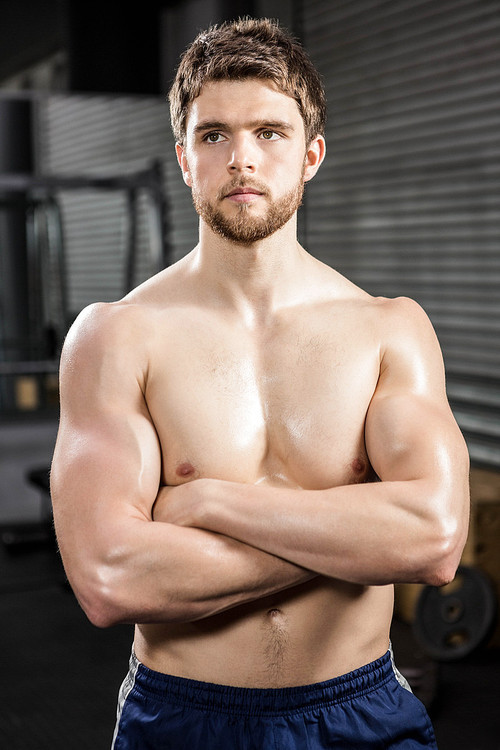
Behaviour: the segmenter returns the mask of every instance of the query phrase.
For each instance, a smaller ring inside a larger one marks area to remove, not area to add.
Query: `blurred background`
[[[500,0],[149,0],[131,4],[74,0],[0,0],[0,620],[2,679],[0,690],[0,744],[5,748],[99,750],[111,745],[117,689],[126,671],[132,633],[126,626],[99,631],[88,623],[67,586],[52,534],[48,474],[58,423],[58,360],[63,339],[74,317],[91,301],[113,301],[155,272],[186,254],[197,242],[197,218],[176,163],[166,95],[181,53],[202,27],[243,15],[276,17],[302,41],[323,77],[328,97],[327,160],[308,187],[300,218],[300,239],[308,250],[374,295],[414,297],[426,309],[437,331],[446,360],[448,397],[471,452],[472,527],[457,581],[439,592],[418,586],[398,586],[393,641],[399,665],[430,710],[441,750],[500,749],[500,633],[495,616],[500,588]]]

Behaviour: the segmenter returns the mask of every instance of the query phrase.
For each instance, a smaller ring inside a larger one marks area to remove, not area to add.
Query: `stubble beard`
[[[280,229],[290,220],[301,204],[304,191],[304,178],[302,173],[300,180],[290,191],[273,202],[269,201],[269,195],[265,187],[254,182],[245,181],[240,178],[221,189],[214,202],[203,198],[193,186],[192,192],[193,203],[198,214],[215,233],[237,244],[249,245],[264,239],[268,237]],[[261,199],[268,201],[267,211],[261,216],[253,215],[251,206],[245,203],[237,204],[236,209],[236,215],[226,216],[218,206],[232,189],[249,186],[260,190],[262,194]]]

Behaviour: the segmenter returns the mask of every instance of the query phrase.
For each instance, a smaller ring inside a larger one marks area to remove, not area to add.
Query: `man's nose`
[[[256,145],[252,142],[252,138],[242,135],[234,138],[227,167],[229,172],[233,174],[236,172],[244,171],[252,173],[256,171],[257,162]]]

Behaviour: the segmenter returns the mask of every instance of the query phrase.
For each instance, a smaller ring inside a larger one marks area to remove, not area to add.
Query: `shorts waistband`
[[[303,686],[278,688],[248,688],[220,685],[164,674],[150,669],[138,661],[133,652],[131,659],[131,671],[135,673],[134,688],[147,697],[166,700],[197,709],[250,716],[283,714],[303,711],[307,709],[341,703],[363,695],[384,685],[394,674],[391,659],[391,652],[389,649],[382,657],[349,673],[327,681]]]

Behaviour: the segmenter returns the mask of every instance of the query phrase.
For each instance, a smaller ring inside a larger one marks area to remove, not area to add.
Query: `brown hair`
[[[307,144],[318,134],[323,135],[326,116],[326,105],[324,91],[320,76],[302,46],[275,21],[268,19],[252,19],[246,18],[212,26],[198,35],[183,55],[169,94],[171,121],[175,139],[182,144],[186,133],[186,124],[189,105],[200,93],[205,82],[221,80],[239,80],[247,78],[257,78],[271,80],[279,90],[295,99],[304,122]]]

